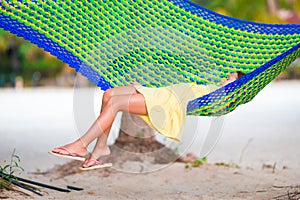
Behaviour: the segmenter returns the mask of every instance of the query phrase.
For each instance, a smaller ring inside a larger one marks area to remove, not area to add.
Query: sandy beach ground
[[[174,163],[168,167],[151,173],[139,174],[125,173],[110,169],[106,170],[98,170],[73,174],[61,177],[59,172],[52,171],[43,175],[26,175],[31,179],[61,187],[65,187],[69,185],[85,188],[83,191],[73,191],[67,193],[41,188],[41,192],[44,196],[40,197],[22,190],[22,192],[1,192],[0,198],[7,199],[91,199],[135,199],[139,200],[166,199],[182,199],[186,200],[195,199],[229,199],[289,199],[289,195],[295,197],[290,199],[300,199],[300,182],[299,178],[300,174],[299,170],[287,169],[277,169],[273,174],[273,170],[268,168],[263,170],[243,169],[207,164],[189,169],[185,169],[185,164],[181,163]],[[133,167],[140,163],[132,162],[128,164]]]
[[[84,191],[73,191],[69,193],[62,193],[40,187],[43,198],[33,194],[10,191],[0,191],[0,199],[275,199],[289,199],[288,195],[297,194],[293,197],[300,198],[300,145],[300,95],[299,91],[300,81],[285,81],[283,82],[274,82],[268,86],[251,102],[241,106],[231,113],[226,115],[219,140],[207,157],[209,162],[199,167],[191,167],[187,170],[184,163],[172,162],[166,165],[149,162],[143,159],[131,160],[122,159],[110,169],[78,173],[78,168],[81,164],[46,154],[53,147],[67,143],[77,138],[84,129],[88,128],[89,124],[78,125],[74,115],[74,91],[70,89],[56,89],[42,88],[17,91],[9,89],[0,90],[1,111],[0,124],[1,143],[0,148],[0,162],[9,158],[14,148],[21,159],[21,165],[25,168],[25,172],[19,176],[61,187],[72,185],[84,188]],[[189,151],[199,156],[203,145],[203,136],[210,124],[210,119],[204,118],[197,119],[190,117],[187,123],[200,125],[196,132],[196,138],[188,134],[192,131],[186,128],[184,140],[177,146],[178,153],[183,156]],[[96,116],[95,112],[86,122],[91,122]],[[230,167],[215,165],[222,162]],[[97,104],[95,110],[99,109],[99,103],[91,102]],[[169,143],[165,140],[160,141],[164,143]],[[116,132],[111,135],[117,137]],[[114,137],[109,141],[113,143]]]

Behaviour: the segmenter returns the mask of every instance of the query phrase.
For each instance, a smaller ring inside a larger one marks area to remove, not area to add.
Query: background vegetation
[[[259,22],[268,23],[286,23],[286,21],[281,19],[272,9],[270,3],[272,2],[275,7],[274,9],[279,10],[285,9],[287,10],[294,11],[300,13],[300,0],[253,0],[249,1],[245,0],[225,0],[227,1],[221,0],[192,0],[196,3],[205,7],[209,9],[225,15],[240,19]]]
[[[36,46],[1,29],[0,30],[0,86],[14,86],[16,77],[19,76],[25,81],[25,86],[34,86],[40,84],[39,79],[50,79],[54,80],[58,76],[60,76],[65,65],[60,61],[48,53],[45,52]],[[296,17],[296,20],[299,19],[300,11],[300,0],[232,0],[192,0],[196,3],[221,14],[245,20],[268,23],[290,23],[290,20],[295,20],[295,18],[291,19],[284,19],[284,12],[294,13]],[[295,64],[296,67],[290,68],[285,73],[286,77],[295,77],[300,76],[299,68],[299,64]]]
[[[7,84],[14,85],[14,79],[18,76],[22,76],[26,84],[31,84],[32,80],[40,78],[38,77],[49,78],[53,78],[62,71],[62,68],[65,64],[59,60],[55,57],[46,52],[35,45],[21,38],[15,36],[0,28],[0,86],[3,86]]]

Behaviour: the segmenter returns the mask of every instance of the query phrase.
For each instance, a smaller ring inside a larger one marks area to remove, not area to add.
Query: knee
[[[108,89],[104,92],[102,102],[103,100],[104,105],[105,104],[110,100],[113,95],[113,90],[115,89],[111,88],[109,89]]]
[[[118,96],[112,96],[107,100],[106,104],[106,108],[107,107],[115,114],[120,111],[121,111],[120,108],[121,110],[120,104],[118,98]]]

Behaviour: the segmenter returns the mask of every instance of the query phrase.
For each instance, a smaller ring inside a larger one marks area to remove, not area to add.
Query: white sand
[[[69,176],[63,178],[57,179],[57,174],[53,173],[45,175],[30,175],[31,179],[61,187],[66,187],[66,185],[71,185],[84,188],[84,191],[72,191],[69,193],[64,193],[42,188],[41,191],[45,196],[41,197],[31,194],[28,196],[14,192],[2,192],[0,197],[11,197],[8,199],[75,199],[98,199],[121,200],[131,199],[144,200],[151,200],[155,199],[159,200],[178,199],[190,200],[207,199],[222,199],[226,200],[237,199],[271,199],[278,196],[285,195],[283,199],[287,199],[287,193],[294,191],[300,193],[299,180],[300,171],[288,169],[284,170],[277,170],[273,174],[271,169],[257,170],[228,168],[228,167],[210,165],[208,164],[200,167],[189,169],[185,169],[183,163],[175,163],[167,168],[152,173],[140,174],[136,174],[117,172],[114,170],[99,170],[79,173]],[[299,185],[296,189],[291,187]],[[131,163],[132,166],[136,163]]]

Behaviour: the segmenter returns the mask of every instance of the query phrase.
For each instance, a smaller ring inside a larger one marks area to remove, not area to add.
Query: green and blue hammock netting
[[[248,22],[224,16],[206,9],[186,0],[171,0],[151,1],[147,0],[125,1],[110,0],[102,1],[1,1],[0,27],[28,40],[60,59],[74,68],[103,90],[113,87],[124,85],[134,82],[138,82],[145,86],[154,87],[159,87],[182,82],[195,82],[199,84],[217,84],[229,74],[236,71],[241,71],[247,74],[241,78],[225,86],[202,97],[188,102],[187,115],[196,115],[215,116],[228,113],[233,110],[239,105],[248,102],[261,90],[295,60],[300,56],[300,25],[276,25]]]

